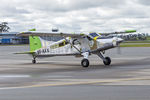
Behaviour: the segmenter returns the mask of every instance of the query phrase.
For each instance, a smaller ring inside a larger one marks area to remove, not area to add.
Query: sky
[[[108,32],[121,31],[129,29],[135,29],[139,32],[150,32],[150,0],[0,0],[0,22],[8,22],[11,29],[10,31],[20,32],[21,31],[28,31],[29,29],[36,28],[38,32],[39,31],[51,31],[52,27],[57,27],[60,31],[65,32],[85,32],[83,31],[90,32]]]

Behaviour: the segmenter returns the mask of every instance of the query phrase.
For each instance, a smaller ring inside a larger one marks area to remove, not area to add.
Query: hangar
[[[16,35],[20,32],[2,32],[4,33],[0,33],[0,44],[29,44],[29,38],[27,37],[22,36],[18,36]],[[57,41],[63,38],[61,37],[40,37],[42,38],[49,41]]]
[[[29,41],[28,37],[24,37],[18,36],[16,35],[20,32],[2,32],[4,33],[0,33],[0,44],[28,44],[29,42]]]

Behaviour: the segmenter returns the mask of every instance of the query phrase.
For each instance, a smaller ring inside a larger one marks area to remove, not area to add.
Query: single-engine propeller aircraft
[[[111,60],[110,57],[104,57],[103,55],[105,51],[106,50],[119,46],[120,43],[123,42],[123,39],[118,37],[113,37],[109,35],[114,34],[120,34],[136,32],[136,30],[128,30],[121,32],[103,33],[98,33],[94,32],[90,33],[72,33],[54,32],[30,32],[32,31],[26,32],[22,32],[17,35],[20,36],[29,36],[30,47],[30,51],[29,52],[17,53],[18,54],[29,54],[33,56],[33,58],[32,63],[36,63],[36,58],[39,57],[44,57],[63,56],[68,56],[83,57],[81,64],[83,67],[87,67],[89,66],[89,62],[88,58],[91,54],[95,54],[99,56],[103,61],[103,62],[105,65],[109,65],[111,64]],[[49,37],[60,36],[64,38],[56,42],[51,42],[42,38],[44,36]]]

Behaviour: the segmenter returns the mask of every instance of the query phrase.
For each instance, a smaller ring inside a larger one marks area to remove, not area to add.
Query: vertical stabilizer
[[[40,37],[36,36],[29,36],[30,47],[30,51],[34,51],[41,48],[42,46],[41,42]]]

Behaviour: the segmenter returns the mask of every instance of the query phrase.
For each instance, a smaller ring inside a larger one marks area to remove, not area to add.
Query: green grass
[[[147,37],[147,40],[150,40],[150,37]]]
[[[150,43],[150,41],[146,40],[147,41],[126,41],[123,43]]]
[[[133,44],[127,43],[123,43],[119,46],[122,47],[150,47],[150,43],[148,44]]]
[[[125,41],[125,42],[120,44],[121,47],[150,47],[150,37],[147,37],[147,40],[139,41]]]
[[[142,40],[130,41],[126,41],[123,43],[150,43],[150,36],[149,36],[145,38],[147,39],[146,40]]]

